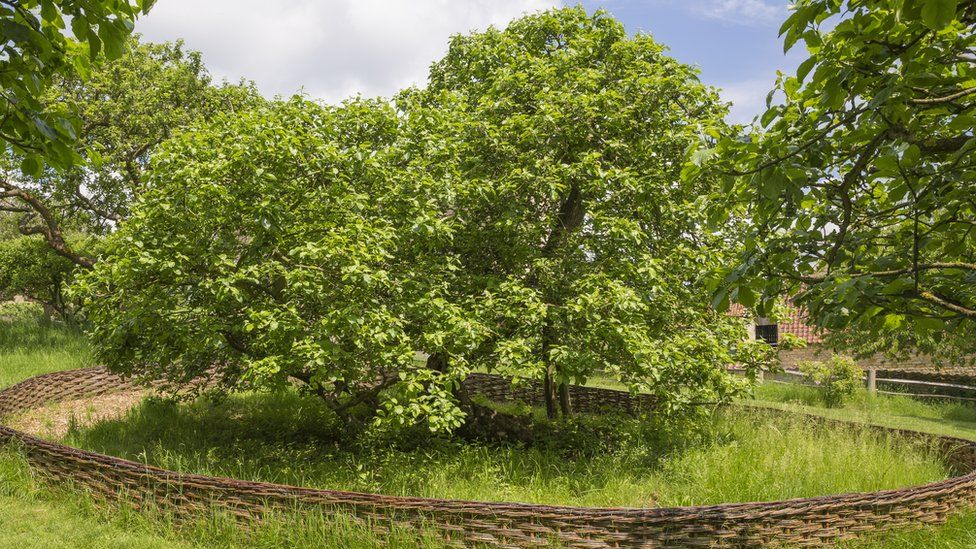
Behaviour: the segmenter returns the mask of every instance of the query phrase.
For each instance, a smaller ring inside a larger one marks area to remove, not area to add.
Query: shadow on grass
[[[489,444],[436,436],[422,428],[367,428],[352,435],[345,432],[333,414],[312,397],[288,393],[233,395],[219,402],[204,400],[181,404],[155,399],[146,400],[120,419],[102,421],[90,427],[70,429],[64,441],[70,445],[179,471],[304,486],[427,497],[450,497],[476,500],[579,503],[617,501],[634,504],[647,503],[647,495],[606,492],[614,478],[633,479],[652,475],[662,455],[658,434],[632,420],[625,429],[609,418],[596,418],[567,426],[532,446]]]
[[[707,424],[698,437],[663,433],[636,418],[589,416],[543,432],[532,445],[482,443],[435,436],[421,428],[368,428],[351,436],[344,432],[334,416],[313,397],[289,393],[234,395],[218,403],[202,400],[181,405],[159,400],[145,401],[123,418],[68,431],[67,444],[179,471],[311,487],[425,497],[563,505],[649,507],[771,500],[903,487],[945,478],[947,472],[932,448],[858,428],[826,428],[804,420],[746,412],[723,413]]]
[[[67,348],[83,348],[87,345],[84,339],[84,334],[80,328],[66,325],[62,323],[39,318],[34,320],[8,320],[0,319],[0,352],[18,350],[47,350]]]

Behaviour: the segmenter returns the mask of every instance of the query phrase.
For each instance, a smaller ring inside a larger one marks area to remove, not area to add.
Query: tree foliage
[[[513,22],[508,28],[454,38],[446,57],[432,68],[429,87],[404,91],[393,102],[357,100],[327,108],[297,98],[218,121],[168,141],[154,160],[147,191],[117,233],[110,236],[106,258],[84,277],[80,290],[90,297],[96,355],[117,372],[186,380],[216,365],[228,386],[269,387],[298,378],[341,414],[363,404],[394,421],[427,421],[433,430],[455,428],[464,417],[454,388],[474,367],[547,382],[551,413],[556,413],[556,387],[604,372],[659,397],[662,413],[679,413],[728,399],[746,384],[723,369],[752,350],[739,321],[709,310],[704,277],[725,255],[725,241],[705,231],[699,195],[711,189],[707,181],[680,182],[681,158],[703,128],[720,125],[724,110],[715,93],[699,83],[693,70],[674,61],[649,36],[628,37],[618,21],[577,8],[546,12]],[[561,411],[572,413],[567,391],[562,392]]]
[[[976,1],[864,0],[804,0],[796,3],[781,31],[787,50],[802,41],[810,54],[793,76],[782,76],[758,125],[744,137],[732,135],[697,153],[684,174],[693,178],[717,158],[717,169],[705,176],[723,174],[726,181],[714,220],[724,222],[730,214],[750,221],[743,254],[735,268],[726,272],[715,299],[717,304],[731,299],[763,310],[778,296],[794,293],[819,324],[834,331],[836,339],[868,352],[880,350],[960,354],[976,352],[976,197],[973,129],[976,113]]]
[[[596,371],[605,371],[639,389],[657,393],[662,402],[679,407],[690,402],[721,399],[728,387],[721,366],[730,362],[738,327],[713,314],[704,298],[701,275],[719,264],[726,249],[722,240],[704,231],[698,197],[711,189],[709,181],[680,182],[680,168],[686,150],[704,129],[721,126],[725,110],[714,91],[699,83],[695,70],[672,59],[649,35],[627,36],[622,25],[601,11],[590,17],[583,9],[568,9],[517,20],[506,29],[455,37],[445,58],[434,65],[422,102],[455,112],[459,125],[447,139],[461,143],[452,224],[457,227],[451,248],[462,261],[459,294],[480,296],[491,308],[488,322],[493,334],[475,356],[479,366],[518,377],[546,379],[550,415],[554,415],[556,385],[563,414],[571,412],[566,383],[584,381]]]
[[[811,382],[822,390],[821,395],[825,404],[829,407],[840,407],[864,387],[863,371],[852,358],[839,355],[834,355],[825,361],[802,361],[798,364],[798,368],[807,378]]]
[[[74,263],[53,251],[42,238],[35,236],[18,236],[0,240],[0,303],[20,298],[42,305],[48,317],[56,317],[64,321],[73,321],[80,308],[78,301],[68,296],[68,288],[73,281],[73,274],[76,267]],[[97,242],[82,235],[72,234],[68,238],[74,247],[88,252],[97,246]]]
[[[74,147],[81,123],[74,113],[64,105],[52,105],[41,99],[52,81],[61,77],[84,76],[89,71],[90,63],[102,52],[110,59],[118,58],[123,52],[135,18],[150,9],[153,0],[5,0],[0,3],[0,34],[3,38],[3,53],[0,58],[0,140],[22,157],[23,171],[36,174],[47,164],[62,168],[81,161]]]
[[[426,393],[411,400],[415,411],[454,425],[459,420],[446,392],[456,377],[437,379],[415,355],[421,349],[461,356],[482,329],[446,297],[442,282],[456,262],[441,253],[451,232],[436,201],[445,186],[423,171],[425,140],[401,140],[403,124],[414,124],[383,102],[355,101],[333,109],[298,99],[223,119],[209,128],[172,139],[157,158],[150,190],[118,232],[110,236],[106,259],[83,281],[86,293],[93,297],[89,313],[97,354],[118,371],[179,380],[200,375],[216,364],[229,385],[263,387],[281,385],[291,378],[300,379],[342,414],[362,403],[376,405],[379,392],[399,383],[402,390]],[[443,123],[437,112],[416,121],[420,126]],[[391,400],[392,411],[400,416],[407,411]],[[415,170],[407,158],[413,157],[422,165]]]
[[[21,213],[21,233],[42,235],[56,252],[84,267],[90,267],[95,259],[72,249],[63,237],[65,230],[81,230],[94,234],[104,234],[128,215],[129,204],[146,189],[145,172],[155,148],[164,140],[182,129],[209,119],[218,113],[248,108],[260,101],[260,97],[250,85],[213,85],[199,53],[186,50],[181,43],[159,44],[141,44],[133,37],[120,59],[96,61],[87,77],[69,76],[59,78],[40,99],[46,104],[56,104],[80,117],[76,136],[86,150],[87,163],[70,167],[30,170],[31,174],[22,174],[18,167],[27,157],[11,153],[0,177],[0,209]]]

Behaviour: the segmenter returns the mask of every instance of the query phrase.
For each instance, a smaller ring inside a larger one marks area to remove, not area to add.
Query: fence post
[[[867,385],[867,389],[870,394],[876,394],[877,389],[876,384],[876,368],[872,366],[868,368]]]

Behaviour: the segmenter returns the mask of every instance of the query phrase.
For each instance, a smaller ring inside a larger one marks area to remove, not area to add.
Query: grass
[[[899,395],[871,395],[865,390],[859,391],[841,407],[833,408],[825,407],[819,389],[809,386],[768,382],[757,387],[751,397],[742,398],[737,401],[738,405],[782,410],[815,415],[833,419],[872,424],[976,440],[976,406],[965,403],[931,399],[921,400]],[[597,377],[587,384],[592,386],[614,389],[624,389],[623,385],[611,379]]]
[[[203,516],[191,522],[177,521],[175,517],[148,508],[138,512],[125,505],[107,505],[86,495],[80,488],[50,486],[34,477],[22,456],[14,449],[0,451],[0,547],[45,548],[56,547],[115,548],[182,548],[199,547],[228,548],[245,547],[262,548],[299,547],[379,547],[384,546],[369,527],[342,516],[327,516],[308,510],[301,513],[271,513],[261,518],[261,523],[246,529],[227,516],[218,514]],[[383,541],[393,547],[416,548],[436,548],[444,544],[429,534],[394,528]]]
[[[565,426],[531,446],[492,445],[430,437],[418,430],[411,433],[370,431],[352,443],[342,441],[338,426],[313,398],[289,394],[233,396],[217,404],[205,401],[182,405],[149,399],[122,418],[68,431],[67,444],[179,471],[305,486],[427,497],[565,505],[645,507],[708,504],[739,501],[772,500],[856,491],[870,491],[925,483],[947,476],[936,455],[924,446],[861,429],[822,428],[807,421],[761,414],[723,413],[706,432],[707,443],[669,445],[655,429],[634,419],[590,420]]]
[[[56,371],[80,368],[91,365],[91,356],[89,347],[80,330],[45,320],[35,308],[21,304],[14,306],[10,304],[0,304],[0,387],[5,387],[29,377]]]
[[[842,548],[856,549],[955,549],[976,547],[976,513],[971,512],[950,517],[946,524],[940,526],[898,530],[871,536],[841,545]]]
[[[600,425],[585,423],[530,449],[424,439],[420,445],[393,433],[373,431],[357,445],[336,445],[338,435],[330,418],[311,402],[298,396],[243,395],[215,404],[203,401],[178,406],[162,401],[146,401],[123,418],[68,432],[71,443],[177,469],[296,484],[428,496],[591,505],[683,505],[771,499],[904,486],[945,476],[927,448],[856,429],[822,429],[803,421],[767,417],[762,411],[721,416],[710,428],[711,443],[677,444],[663,452],[656,434],[630,425],[616,430],[617,435],[599,441]],[[53,487],[34,479],[17,449],[0,450],[0,546],[45,547],[181,547],[376,546],[380,542],[367,528],[344,519],[304,513],[275,515],[258,528],[243,529],[221,515],[202,517],[195,523],[179,525],[162,513],[136,513],[117,506],[103,507],[69,487]],[[976,411],[966,406],[920,402],[901,397],[858,397],[842,409],[820,408],[815,388],[761,386],[752,405],[818,413],[823,415],[976,438]],[[87,346],[76,331],[53,325],[20,327],[0,322],[0,387],[43,372],[81,367],[90,362]],[[891,533],[847,545],[851,547],[955,547],[976,545],[976,513],[958,515],[943,527]],[[430,546],[437,544],[410,532],[395,531],[391,546]]]
[[[884,395],[872,395],[865,391],[860,391],[841,408],[825,408],[820,400],[819,389],[809,386],[768,383],[756,388],[755,399],[743,399],[740,404],[820,415],[825,417],[952,436],[976,440],[976,407],[958,402],[924,401],[904,396]]]

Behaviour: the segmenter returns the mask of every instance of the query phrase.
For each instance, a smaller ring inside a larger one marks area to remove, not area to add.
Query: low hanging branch
[[[25,235],[41,234],[55,252],[82,267],[88,269],[93,268],[95,260],[74,252],[65,240],[59,223],[50,209],[39,199],[32,194],[20,188],[5,181],[0,180],[0,198],[10,198],[15,199],[27,205],[30,213],[22,219],[19,228],[20,232]],[[29,225],[32,218],[40,218],[41,223],[37,225]],[[27,212],[26,208],[21,212]]]
[[[738,220],[745,226],[739,262],[722,271],[715,299],[729,296],[765,307],[784,294],[800,295],[816,321],[835,332],[848,331],[866,348],[852,351],[877,352],[878,342],[888,337],[884,350],[910,349],[914,352],[960,356],[976,353],[976,249],[971,233],[976,227],[976,157],[971,153],[976,144],[971,122],[976,113],[976,88],[959,76],[971,73],[976,42],[976,2],[919,2],[912,11],[896,0],[874,0],[854,3],[825,0],[799,0],[782,29],[787,48],[805,42],[810,53],[794,75],[778,79],[776,101],[760,119],[763,127],[718,138],[714,148],[715,171],[727,176],[728,191],[716,196],[712,216],[720,222]],[[834,33],[840,22],[863,32]]]
[[[926,301],[952,311],[971,319],[976,319],[976,310],[968,308],[937,295],[930,291],[921,291],[916,295]]]

